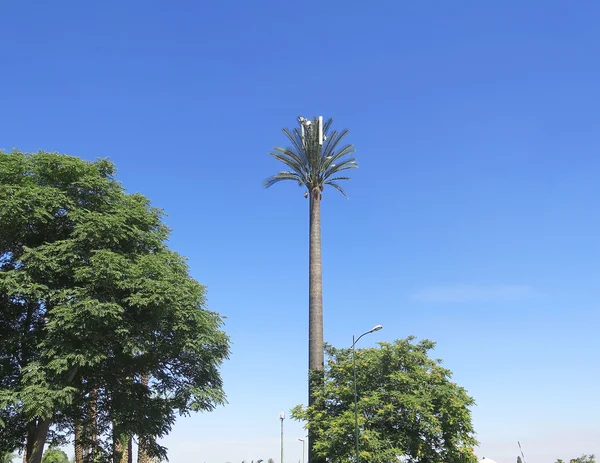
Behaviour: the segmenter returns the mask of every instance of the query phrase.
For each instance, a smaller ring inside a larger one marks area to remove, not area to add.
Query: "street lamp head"
[[[301,442],[304,442],[305,440],[301,438],[296,439]]]
[[[281,411],[279,417],[282,420],[286,419],[285,418],[285,412],[283,411]]]
[[[376,325],[376,326],[372,328],[371,332],[373,332],[381,330],[384,327],[381,325]]]

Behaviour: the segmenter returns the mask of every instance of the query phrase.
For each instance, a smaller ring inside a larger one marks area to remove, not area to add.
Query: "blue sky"
[[[381,323],[384,329],[361,340],[362,348],[413,334],[438,341],[437,355],[477,400],[473,418],[481,445],[478,454],[505,463],[515,462],[520,440],[529,463],[539,463],[600,451],[599,351],[600,245],[599,195],[600,7],[595,1],[463,2],[169,2],[133,1],[123,2],[1,2],[0,148],[62,152],[87,158],[110,157],[119,168],[118,177],[129,191],[145,194],[168,214],[166,221],[173,229],[171,247],[189,258],[192,274],[208,287],[209,307],[227,316],[226,329],[233,341],[232,357],[222,369],[230,405],[213,412],[179,420],[167,441],[172,463],[220,463],[279,458],[279,412],[306,401],[308,205],[297,185],[280,184],[265,192],[260,183],[281,167],[267,155],[271,147],[286,143],[280,127],[293,126],[298,115],[334,117],[336,128],[349,128],[360,166],[346,186],[350,200],[326,189],[322,203],[325,339],[336,346],[350,345],[353,336]],[[301,460],[301,425],[285,420],[286,463]]]

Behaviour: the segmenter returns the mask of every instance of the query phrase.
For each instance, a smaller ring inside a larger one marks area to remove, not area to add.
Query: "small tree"
[[[452,463],[473,463],[477,461],[473,451],[476,442],[472,425],[470,408],[475,402],[463,388],[451,381],[451,371],[441,367],[440,362],[429,358],[428,354],[436,344],[428,340],[414,342],[414,336],[391,343],[379,343],[380,348],[357,350],[356,355],[359,423],[360,431],[360,462],[369,463],[396,461],[401,456],[405,462]],[[340,463],[355,462],[353,357],[351,349],[338,349],[328,346],[326,350],[329,358],[325,371],[325,387],[317,392],[315,404],[305,407],[299,405],[292,410],[292,418],[306,422],[317,438],[316,452],[323,458]]]
[[[42,459],[42,463],[69,463],[69,459],[65,452],[59,449],[50,447],[46,452],[45,451]]]
[[[577,458],[570,459],[568,463],[595,463],[595,455],[593,454],[583,454],[583,455]],[[557,458],[556,463],[564,463],[564,459],[558,459]]]

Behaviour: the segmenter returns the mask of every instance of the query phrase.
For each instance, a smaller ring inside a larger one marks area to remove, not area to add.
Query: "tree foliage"
[[[569,460],[569,463],[595,463],[595,455],[593,454],[585,454],[577,458],[573,458]],[[556,459],[556,463],[564,463],[564,460],[560,459]]]
[[[219,315],[205,308],[205,288],[189,276],[186,259],[166,247],[169,230],[162,222],[163,213],[140,194],[128,194],[114,178],[115,166],[107,160],[87,162],[75,157],[43,152],[32,154],[16,151],[0,154],[0,340],[0,451],[26,447],[28,463],[39,463],[44,441],[60,443],[77,428],[79,442],[94,448],[93,458],[97,461],[112,461],[117,441],[135,434],[152,455],[165,456],[165,450],[156,444],[156,438],[168,433],[177,415],[195,410],[210,410],[225,401],[219,367],[228,354],[229,343]],[[151,378],[144,385],[142,377]]]
[[[70,463],[67,454],[63,451],[59,449],[50,447],[46,452],[45,451],[42,459],[42,463]]]
[[[356,350],[360,460],[367,463],[396,461],[400,456],[406,462],[449,463],[472,463],[477,461],[472,449],[476,445],[470,409],[475,403],[464,389],[451,381],[451,372],[441,366],[440,362],[429,358],[428,354],[436,344],[426,339],[415,343],[413,336],[390,343],[379,343],[379,348]],[[355,461],[353,356],[351,349],[338,349],[327,346],[328,361],[325,371],[325,387],[315,392],[318,400],[310,407],[297,406],[292,411],[292,418],[307,422],[307,426],[316,436],[315,450],[320,456],[339,463]]]

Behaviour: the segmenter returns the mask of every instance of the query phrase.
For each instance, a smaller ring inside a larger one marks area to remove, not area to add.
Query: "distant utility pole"
[[[281,421],[281,454],[280,463],[284,463],[284,446],[283,442],[284,436],[284,429],[283,424],[285,417],[285,412],[281,411],[279,417]]]
[[[298,441],[302,442],[302,463],[305,463],[305,446],[306,440],[301,438],[298,438]],[[300,463],[300,461],[298,462]]]

